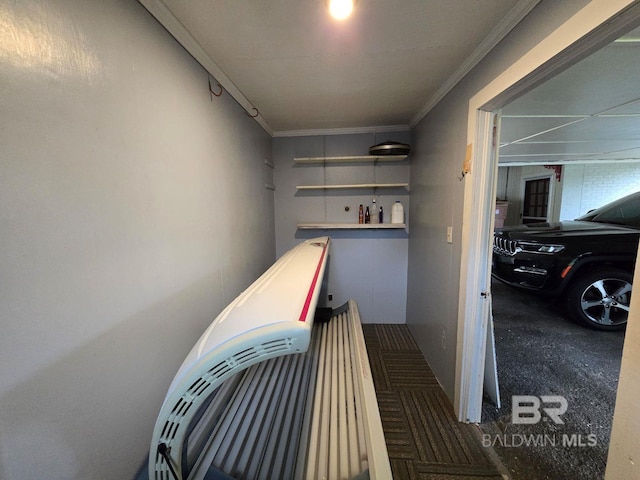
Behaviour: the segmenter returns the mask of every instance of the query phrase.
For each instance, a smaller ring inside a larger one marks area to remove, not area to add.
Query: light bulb
[[[353,10],[354,4],[353,0],[329,0],[329,10],[331,15],[337,20],[343,20],[350,16]]]

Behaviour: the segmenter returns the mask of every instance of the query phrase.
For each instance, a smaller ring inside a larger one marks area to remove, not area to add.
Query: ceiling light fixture
[[[343,20],[349,17],[353,11],[355,2],[354,0],[328,0],[328,5],[329,11],[333,18],[337,20]]]

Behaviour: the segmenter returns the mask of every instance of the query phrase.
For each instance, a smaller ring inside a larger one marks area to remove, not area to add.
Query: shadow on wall
[[[154,422],[174,374],[199,336],[225,305],[214,305],[211,293],[219,274],[213,273],[164,301],[124,321],[118,326],[45,368],[1,397],[0,424],[0,479],[34,479],[61,480],[94,478],[97,471],[102,479],[118,479],[133,478],[143,459],[148,453]]]

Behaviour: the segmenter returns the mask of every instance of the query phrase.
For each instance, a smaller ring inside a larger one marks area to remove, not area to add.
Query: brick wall
[[[603,163],[598,164],[566,165],[563,170],[563,191],[560,215],[560,220],[572,219],[584,214],[590,210],[601,206],[623,196],[640,190],[640,163]]]

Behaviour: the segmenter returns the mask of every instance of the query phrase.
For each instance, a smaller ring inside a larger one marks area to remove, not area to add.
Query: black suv
[[[583,324],[602,330],[615,330],[624,328],[628,316],[632,285],[632,281],[640,234],[640,191],[592,211],[574,221],[530,224],[496,229],[494,235],[492,276],[510,285],[563,299],[569,315]]]

